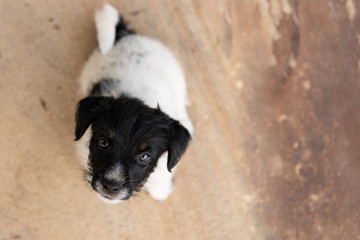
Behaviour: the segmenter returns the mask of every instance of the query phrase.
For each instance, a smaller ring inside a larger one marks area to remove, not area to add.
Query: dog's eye
[[[105,149],[107,148],[109,144],[107,139],[105,138],[101,138],[98,140],[98,144],[100,148]]]
[[[147,153],[144,153],[140,155],[139,160],[141,163],[148,163],[151,159],[151,155]]]

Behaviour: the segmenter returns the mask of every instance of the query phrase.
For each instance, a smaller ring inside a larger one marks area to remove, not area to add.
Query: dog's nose
[[[107,183],[103,183],[103,190],[109,194],[114,195],[114,194],[118,194],[120,192],[121,188],[121,186],[124,184],[117,182],[105,182]]]

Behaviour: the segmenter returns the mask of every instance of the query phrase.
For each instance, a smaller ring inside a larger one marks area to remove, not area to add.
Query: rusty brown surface
[[[84,63],[96,44],[93,14],[103,1],[44,1],[2,1],[0,7],[0,135],[0,240],[17,239],[257,239],[275,240],[285,239],[360,239],[360,103],[358,99],[360,90],[360,3],[354,0],[326,0],[310,1],[276,0],[214,1],[197,0],[167,1],[110,1],[139,33],[161,40],[169,46],[180,60],[186,74],[191,105],[188,109],[196,129],[195,140],[178,166],[175,191],[166,202],[156,202],[143,193],[128,202],[117,205],[108,205],[100,201],[85,184],[73,144],[73,114],[78,97],[76,80]]]

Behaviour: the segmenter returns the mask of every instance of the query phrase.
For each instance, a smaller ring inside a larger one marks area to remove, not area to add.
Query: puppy
[[[86,180],[102,200],[111,203],[117,203],[130,198],[135,191],[139,191],[142,185],[153,199],[162,200],[166,199],[173,190],[172,177],[172,171],[187,147],[193,132],[193,127],[186,110],[186,85],[182,69],[170,50],[159,42],[143,36],[137,35],[134,31],[129,29],[119,14],[112,6],[105,4],[101,10],[96,12],[95,19],[99,48],[94,51],[83,68],[80,79],[81,92],[85,98],[78,102],[76,114],[75,138],[77,142],[77,149],[84,164]]]

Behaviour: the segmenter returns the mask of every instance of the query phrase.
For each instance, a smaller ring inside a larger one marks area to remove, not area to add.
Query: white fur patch
[[[121,164],[114,165],[111,169],[106,172],[104,176],[105,178],[106,179],[110,181],[123,182],[125,181],[124,173]]]
[[[88,168],[89,148],[91,136],[91,128],[89,127],[85,133],[79,141],[77,141],[76,145],[76,149],[81,161],[82,166],[84,169],[88,169]]]

